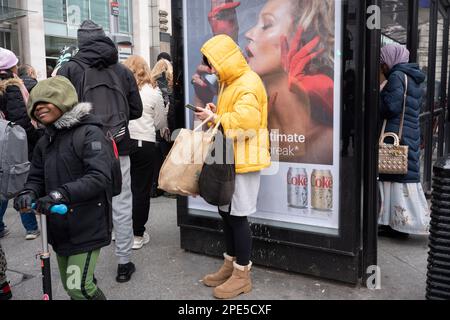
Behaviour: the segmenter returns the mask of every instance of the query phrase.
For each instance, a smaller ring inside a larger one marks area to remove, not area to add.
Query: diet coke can
[[[313,209],[328,211],[331,211],[333,208],[333,178],[332,174],[330,170],[313,170],[311,177],[311,185],[312,189],[311,194],[311,204]]]
[[[287,175],[288,199],[288,207],[295,208],[308,208],[308,177],[307,173],[305,169],[294,168],[290,168]]]

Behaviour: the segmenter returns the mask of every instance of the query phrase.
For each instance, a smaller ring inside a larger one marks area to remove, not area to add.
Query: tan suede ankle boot
[[[228,256],[227,254],[224,254],[224,263],[219,270],[215,273],[206,275],[202,280],[203,284],[209,287],[216,287],[226,282],[231,276],[233,272],[233,262],[235,261],[235,257]]]
[[[232,275],[226,282],[219,286],[214,289],[214,297],[221,299],[228,299],[233,298],[241,294],[249,293],[252,289],[252,284],[250,276],[250,272],[252,264],[251,261],[248,266],[241,266],[234,262],[233,263],[234,269]]]

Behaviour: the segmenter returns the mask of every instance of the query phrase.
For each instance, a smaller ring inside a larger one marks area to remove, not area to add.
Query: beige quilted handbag
[[[406,175],[408,172],[408,146],[399,145],[402,137],[406,104],[408,84],[408,78],[405,74],[405,91],[404,96],[402,118],[401,118],[399,134],[391,132],[386,133],[387,120],[384,121],[379,143],[379,160],[378,164],[380,174],[395,174]],[[389,137],[394,139],[394,143],[392,144],[385,143],[386,138],[390,138]]]

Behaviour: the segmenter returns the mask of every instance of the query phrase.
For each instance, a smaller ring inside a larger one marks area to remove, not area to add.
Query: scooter
[[[51,268],[50,267],[50,252],[48,246],[47,223],[47,219],[46,215],[40,215],[41,227],[42,247],[42,251],[39,255],[41,262],[41,267],[43,279],[43,300],[48,301],[52,300]],[[52,214],[66,215],[68,211],[67,205],[54,205],[50,210]],[[32,209],[35,209],[35,204],[33,204]]]

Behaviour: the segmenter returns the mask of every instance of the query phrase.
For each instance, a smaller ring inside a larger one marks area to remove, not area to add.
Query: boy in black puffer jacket
[[[94,116],[90,115],[91,105],[87,103],[78,104],[78,97],[75,89],[67,78],[59,76],[39,83],[32,91],[27,108],[30,117],[46,126],[45,136],[40,139],[36,147],[28,180],[23,190],[14,201],[15,210],[26,211],[36,202],[36,212],[48,215],[48,235],[49,241],[56,253],[63,286],[73,300],[104,300],[105,296],[94,282],[94,271],[101,248],[109,245],[111,241],[112,218],[111,213],[112,190],[111,163],[111,144],[104,135],[100,124]],[[51,207],[57,204],[66,204],[70,211],[64,216],[50,213]],[[74,148],[79,145],[83,145],[82,156]],[[85,141],[75,141],[75,137],[82,136]],[[76,131],[82,131],[84,135],[76,135]]]

